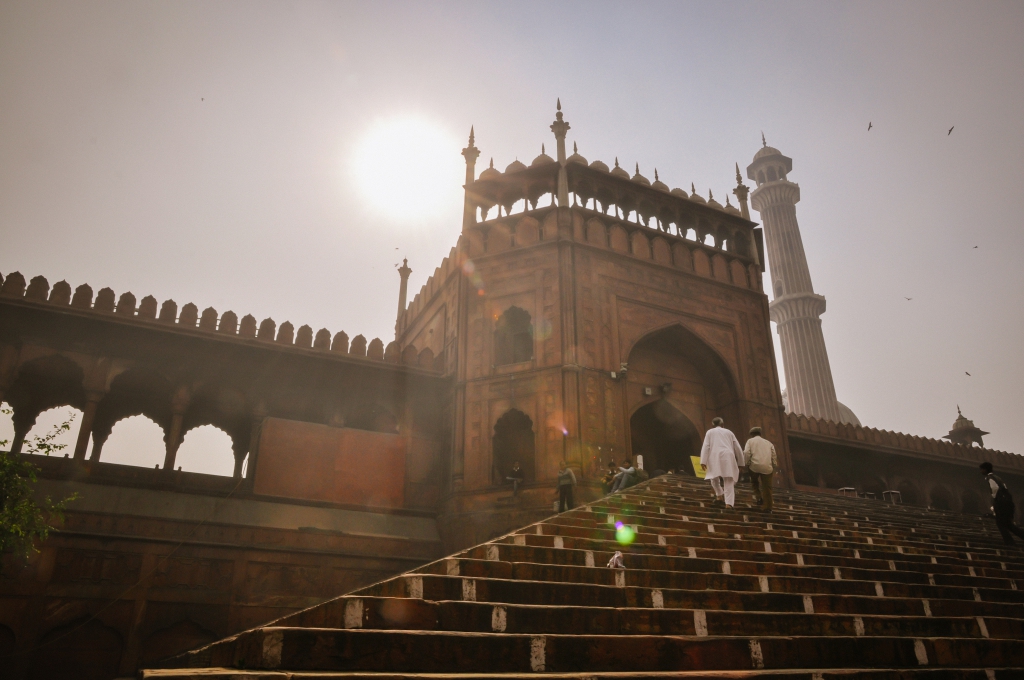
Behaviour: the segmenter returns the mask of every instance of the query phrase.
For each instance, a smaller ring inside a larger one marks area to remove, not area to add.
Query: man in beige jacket
[[[761,437],[761,427],[754,427],[749,431],[750,437],[745,444],[744,453],[744,460],[750,474],[756,500],[762,503],[762,511],[771,512],[773,507],[772,486],[774,473],[778,470],[778,461],[774,444]]]

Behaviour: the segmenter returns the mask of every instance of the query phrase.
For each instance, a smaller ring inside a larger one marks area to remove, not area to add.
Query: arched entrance
[[[700,455],[701,437],[693,423],[681,412],[664,398],[637,409],[630,418],[631,448],[633,455],[642,455],[644,459],[644,468],[652,474],[656,470],[674,470],[684,473],[694,474],[690,457]]]
[[[532,421],[526,414],[516,409],[511,409],[498,419],[494,427],[493,448],[494,476],[497,484],[504,484],[507,475],[517,460],[520,464],[526,483],[534,480],[534,471],[535,438]]]
[[[721,416],[733,430],[743,425],[738,420],[737,392],[732,374],[722,358],[704,341],[680,325],[673,325],[650,333],[635,343],[628,354],[626,394],[627,406],[632,415],[629,422],[631,453],[644,455],[644,467],[650,471],[674,469],[693,474],[690,456],[698,455],[705,428],[714,416]],[[651,396],[659,394],[661,398],[651,402]]]

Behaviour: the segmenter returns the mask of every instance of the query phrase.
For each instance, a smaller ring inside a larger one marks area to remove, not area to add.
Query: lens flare
[[[624,524],[620,520],[615,523],[616,528],[615,537],[617,542],[624,546],[629,545],[635,540],[636,535],[632,528]]]

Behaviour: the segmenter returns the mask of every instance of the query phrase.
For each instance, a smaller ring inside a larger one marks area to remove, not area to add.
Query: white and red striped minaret
[[[762,141],[764,147],[756,153],[752,163],[747,169],[747,176],[758,185],[750,196],[752,207],[760,213],[766,236],[767,258],[770,268],[774,298],[769,305],[771,320],[777,323],[781,345],[786,382],[788,411],[835,422],[846,421],[837,398],[823,335],[820,317],[826,310],[825,298],[814,292],[794,207],[800,198],[799,186],[786,178],[792,167],[792,160]]]

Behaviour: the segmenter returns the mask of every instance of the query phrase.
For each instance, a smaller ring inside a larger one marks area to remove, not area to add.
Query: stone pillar
[[[14,454],[20,454],[26,437],[28,433],[35,424],[38,413],[34,413],[28,416],[14,407],[13,419],[14,433],[10,448],[10,452]]]
[[[558,182],[556,195],[558,207],[569,207],[568,191],[566,167],[566,154],[565,139],[567,131],[570,129],[570,125],[564,121],[559,99],[557,103],[556,119],[550,127],[556,138],[557,146],[557,160],[559,164]]]
[[[263,424],[267,414],[264,407],[261,403],[254,411],[251,417],[251,423],[248,449],[249,463],[246,469],[246,478],[249,482],[250,489],[255,480],[256,468],[258,461],[258,452],[260,436]]]
[[[73,458],[77,461],[84,461],[89,442],[92,432],[93,424],[98,404],[104,395],[102,392],[88,392],[86,405],[83,410],[83,414]],[[98,459],[98,455],[93,457]]]
[[[789,411],[839,423],[840,412],[822,331],[820,316],[825,312],[825,298],[814,293],[794,207],[800,197],[799,186],[786,178],[793,161],[767,145],[754,156],[754,161],[748,168],[748,178],[755,180],[758,185],[751,195],[752,206],[760,213],[764,225],[767,255],[770,266],[774,298],[769,307],[771,318],[778,326],[787,386]]]
[[[406,309],[407,303],[408,280],[412,270],[407,265],[407,259],[403,259],[403,266],[397,270],[401,278],[397,317],[396,320],[396,341],[400,331],[399,325]]]
[[[165,471],[173,471],[177,452],[182,440],[183,413],[177,412],[173,412],[172,417],[171,424],[167,438],[166,444],[165,459],[163,467]]]
[[[179,388],[172,398],[172,416],[171,423],[167,437],[164,467],[164,471],[168,473],[174,470],[176,454],[183,438],[183,416],[188,404],[189,396],[185,388]]]
[[[464,203],[463,232],[476,223],[476,208],[471,199],[469,191],[470,185],[474,183],[476,178],[475,173],[475,163],[481,152],[474,145],[475,138],[473,126],[471,128],[468,146],[462,150],[462,154],[466,160],[465,193]]]

